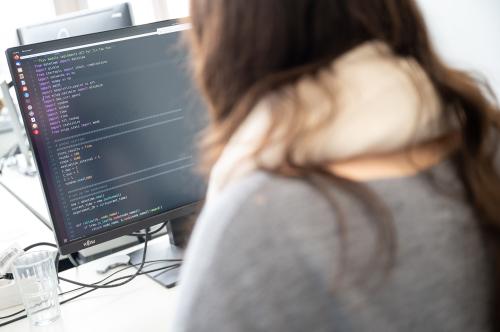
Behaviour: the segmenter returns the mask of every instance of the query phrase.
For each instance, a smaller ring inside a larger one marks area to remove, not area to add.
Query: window
[[[135,25],[136,24],[143,24],[152,22],[156,20],[155,13],[155,8],[154,8],[151,0],[130,0],[126,1],[122,0],[87,0],[87,5],[89,9],[96,9],[100,8],[109,7],[120,3],[127,2],[130,4],[131,9]]]
[[[500,45],[498,41],[498,34],[500,30],[500,22],[499,18],[500,4],[499,0],[487,0],[472,2],[465,0],[419,0],[418,2],[423,12],[433,40],[438,51],[451,66],[470,71],[487,79],[496,94],[500,98]]]
[[[189,15],[189,1],[187,0],[166,0],[167,6],[167,13],[170,18],[172,18],[185,17]]]
[[[10,81],[10,77],[4,53],[5,50],[10,47],[17,46],[18,44],[16,33],[17,28],[49,20],[55,18],[56,14],[53,0],[23,0],[22,2],[14,1],[0,1],[0,8],[0,81],[6,80]]]

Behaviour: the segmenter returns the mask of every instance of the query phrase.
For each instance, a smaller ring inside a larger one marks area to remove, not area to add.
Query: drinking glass
[[[46,325],[58,319],[60,312],[58,293],[58,284],[54,258],[56,252],[46,251],[36,251],[26,253],[16,258],[13,264],[13,270],[15,281],[18,286],[27,314],[32,324],[36,326],[41,326]]]

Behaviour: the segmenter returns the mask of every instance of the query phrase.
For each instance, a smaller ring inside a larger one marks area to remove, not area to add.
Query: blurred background
[[[453,66],[474,72],[488,80],[496,94],[500,96],[500,44],[497,39],[500,34],[500,21],[496,18],[500,10],[500,1],[496,0],[418,0],[425,17],[435,44],[441,55]],[[16,29],[41,23],[57,20],[68,15],[77,15],[81,10],[92,11],[121,4],[124,0],[24,0],[22,1],[0,1],[0,48],[2,52],[0,56],[0,82],[11,80],[4,53],[7,48],[17,46],[20,41],[16,33]],[[137,25],[172,18],[184,17],[189,15],[189,0],[131,0],[127,2],[131,10],[132,22]],[[0,101],[0,157],[16,142],[4,108]]]

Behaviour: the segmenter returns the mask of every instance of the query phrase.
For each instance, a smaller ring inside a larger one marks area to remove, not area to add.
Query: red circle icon
[[[41,132],[37,129],[35,129],[34,131],[33,129],[33,134],[36,135],[37,135]]]

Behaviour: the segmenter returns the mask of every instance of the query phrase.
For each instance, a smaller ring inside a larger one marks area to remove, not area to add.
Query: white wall
[[[169,17],[176,18],[189,16],[189,1],[187,0],[167,0],[167,5]]]
[[[500,100],[500,0],[417,0],[424,14],[436,48],[449,64],[461,69],[472,70],[479,73],[488,80]]]

